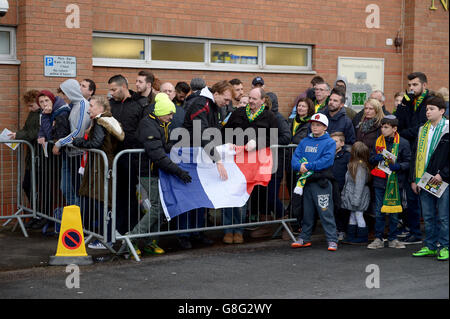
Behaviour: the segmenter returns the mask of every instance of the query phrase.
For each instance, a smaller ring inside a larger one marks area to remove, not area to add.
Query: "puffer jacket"
[[[349,171],[347,171],[345,178],[345,184],[343,189],[341,193],[341,207],[348,210],[353,211],[361,211],[363,212],[367,210],[370,202],[370,190],[367,184],[369,180],[369,171],[360,165],[357,170],[356,176],[356,180],[353,179]]]

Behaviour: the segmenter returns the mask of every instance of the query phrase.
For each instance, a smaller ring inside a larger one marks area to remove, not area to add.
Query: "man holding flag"
[[[141,176],[141,183],[149,195],[151,206],[150,210],[139,222],[128,235],[152,232],[158,232],[163,212],[160,200],[160,196],[158,187],[159,177],[159,170],[175,176],[185,184],[190,183],[192,179],[188,172],[182,169],[167,156],[173,146],[169,141],[169,133],[168,128],[176,110],[174,104],[165,93],[158,93],[155,98],[155,104],[154,111],[147,115],[140,121],[137,133],[138,138],[145,150],[142,163]],[[144,252],[155,254],[161,254],[165,251],[158,246],[156,240],[152,240],[147,242],[144,248]],[[138,256],[141,252],[135,247]]]

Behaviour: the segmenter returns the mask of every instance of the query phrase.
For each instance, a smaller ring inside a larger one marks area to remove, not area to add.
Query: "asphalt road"
[[[79,288],[67,288],[66,281],[73,285],[77,282],[66,271],[66,267],[40,267],[29,269],[0,272],[0,299],[45,298],[89,299],[98,298],[116,298],[120,299],[135,298],[166,299],[304,299],[372,299],[449,299],[449,264],[432,258],[411,258],[411,253],[419,249],[420,245],[409,246],[405,249],[394,249],[372,250],[359,246],[341,246],[337,252],[328,252],[324,241],[313,242],[312,248],[292,249],[287,242],[278,239],[243,245],[197,249],[186,252],[181,251],[161,256],[144,258],[142,262],[120,260],[80,267]],[[379,288],[368,288],[366,284],[373,285],[379,284]]]

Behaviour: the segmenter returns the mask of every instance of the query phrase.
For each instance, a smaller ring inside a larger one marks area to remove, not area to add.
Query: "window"
[[[161,40],[151,40],[151,59],[154,60],[167,61],[190,62],[204,62],[204,48],[205,44],[200,42],[175,41]]]
[[[266,65],[280,65],[284,66],[305,67],[308,63],[307,59],[308,55],[307,49],[301,48],[272,47],[266,46]]]
[[[258,46],[241,45],[229,44],[211,43],[211,54],[210,59],[211,63],[222,63],[243,64],[258,65]]]
[[[145,60],[145,40],[143,39],[122,38],[100,37],[94,37],[93,42],[93,58],[103,58],[124,59]]]
[[[16,42],[15,29],[8,27],[0,27],[0,63],[19,63],[16,59]]]
[[[315,74],[312,70],[312,46],[304,45],[266,43],[256,42],[232,41],[173,37],[128,35],[105,33],[93,33],[93,62],[94,66],[140,67],[170,69],[188,69],[216,71],[266,72],[301,73]]]

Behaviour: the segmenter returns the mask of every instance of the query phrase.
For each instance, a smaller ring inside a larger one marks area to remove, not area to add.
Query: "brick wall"
[[[237,1],[174,0],[169,2],[161,0],[106,0],[102,1],[78,0],[81,20],[79,29],[67,29],[64,22],[69,14],[65,12],[66,6],[75,2],[71,0],[54,1],[46,0],[11,0],[11,10],[0,22],[6,25],[17,25],[17,54],[20,61],[20,93],[32,88],[55,90],[64,79],[43,77],[43,56],[47,54],[77,56],[77,80],[86,77],[95,79],[99,87],[98,93],[106,94],[106,82],[110,76],[121,72],[128,77],[133,88],[137,69],[120,68],[92,67],[92,31],[99,31],[162,35],[200,37],[237,40],[308,44],[313,45],[313,69],[332,85],[337,75],[337,60],[338,56],[385,58],[385,91],[388,109],[392,106],[394,93],[405,88],[407,73],[419,70],[425,72],[429,77],[430,87],[448,86],[448,69],[441,66],[448,66],[448,30],[448,12],[444,11],[440,2],[436,1],[437,11],[429,11],[430,1],[405,1],[404,33],[405,41],[403,52],[397,53],[394,46],[386,46],[386,38],[394,38],[402,26],[402,1],[382,0],[377,1],[361,0],[343,0],[337,1],[317,0],[279,1],[259,0]],[[307,88],[312,75],[300,74],[277,74],[261,73],[265,80],[267,89],[278,94],[281,112],[288,113],[296,96]],[[251,73],[160,70],[153,70],[156,76],[167,82],[188,81],[195,76],[204,77],[209,85],[223,79],[240,78],[248,90],[252,78],[256,75]],[[380,7],[380,29],[368,29],[365,24],[368,13],[364,11],[372,3]],[[26,118],[21,106],[21,123]],[[0,120],[0,126],[6,125]]]

